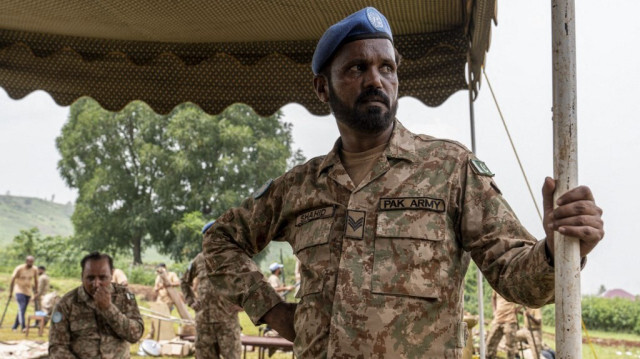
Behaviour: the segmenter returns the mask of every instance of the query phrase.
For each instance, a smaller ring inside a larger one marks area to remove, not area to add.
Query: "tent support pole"
[[[483,275],[478,267],[477,274],[477,293],[478,303],[479,325],[479,349],[480,359],[485,359],[485,332],[484,323],[483,284]],[[474,108],[473,103],[474,103],[471,77],[472,79],[471,65],[470,58],[468,58],[468,71],[469,87],[468,91],[469,95],[470,130],[472,151],[475,155],[476,151],[475,127]]]
[[[554,176],[556,180],[556,188],[554,196],[554,204],[558,197],[578,185],[577,146],[577,107],[576,84],[575,12],[575,0],[552,0],[552,48],[553,70],[553,133],[554,155]],[[555,231],[555,261],[556,348],[559,358],[566,359],[581,358],[581,304],[579,239],[566,237]]]

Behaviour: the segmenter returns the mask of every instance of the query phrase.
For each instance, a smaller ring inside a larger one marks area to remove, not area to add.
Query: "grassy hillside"
[[[65,205],[45,200],[35,198],[0,195],[0,246],[8,244],[12,241],[13,237],[18,234],[21,229],[28,229],[34,227],[39,228],[40,232],[45,235],[61,235],[65,236],[73,233],[73,229],[70,218],[73,212],[73,205],[70,203]]]

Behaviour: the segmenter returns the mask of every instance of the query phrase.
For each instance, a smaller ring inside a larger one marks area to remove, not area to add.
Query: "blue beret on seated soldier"
[[[318,43],[312,64],[314,89],[319,100],[331,106],[340,135],[328,155],[316,157],[262,186],[239,207],[228,210],[204,233],[203,248],[210,280],[228,299],[243,307],[254,323],[265,323],[293,342],[295,355],[302,358],[460,358],[467,331],[463,318],[463,279],[471,259],[476,263],[491,285],[506,299],[535,308],[554,301],[553,231],[580,238],[582,256],[586,255],[604,235],[601,214],[588,187],[579,187],[560,196],[556,210],[552,204],[555,181],[548,177],[543,185],[545,238],[539,241],[522,226],[502,195],[488,166],[458,142],[409,132],[396,117],[398,102],[398,58],[389,24],[381,13],[370,6],[353,14],[329,28]],[[301,283],[297,303],[285,303],[265,280],[252,258],[273,240],[289,242],[300,262]]]

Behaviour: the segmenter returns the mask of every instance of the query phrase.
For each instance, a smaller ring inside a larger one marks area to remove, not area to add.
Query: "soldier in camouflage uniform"
[[[314,88],[319,99],[330,104],[341,135],[328,155],[313,159],[266,183],[239,207],[226,211],[204,235],[203,248],[210,280],[228,298],[243,307],[254,323],[267,323],[286,338],[294,341],[294,353],[302,358],[461,358],[467,330],[463,318],[463,278],[472,258],[490,283],[508,300],[536,307],[554,300],[553,230],[581,239],[581,256],[585,256],[604,235],[601,214],[588,187],[579,187],[564,194],[553,209],[554,180],[548,177],[543,188],[545,240],[538,241],[524,229],[500,192],[488,167],[459,143],[411,133],[395,117],[398,93],[397,67],[399,63],[387,21],[375,8],[365,8],[331,27],[320,40],[313,58]],[[251,258],[274,240],[289,242],[301,263],[300,303],[284,303],[267,282]]]
[[[242,350],[241,339],[241,329],[237,313],[237,306],[221,298],[216,292],[208,279],[203,256],[200,252],[190,264],[181,281],[181,287],[186,303],[196,311],[196,339],[195,343],[196,353],[196,358],[209,359],[216,359],[222,357],[226,359],[240,359]],[[197,291],[197,297],[194,291],[193,286]]]
[[[505,337],[505,345],[507,352],[507,359],[514,359],[517,351],[515,336],[517,329],[517,304],[507,301],[493,290],[492,296],[493,318],[490,326],[490,330],[486,340],[487,358],[492,359],[496,358],[498,346],[503,336]]]
[[[144,330],[143,321],[140,315],[134,295],[124,286],[110,283],[113,266],[111,256],[94,252],[83,258],[81,263],[83,285],[67,293],[56,306],[51,317],[51,327],[49,337],[49,357],[53,359],[92,358],[112,359],[130,358],[130,343],[134,343],[140,339]]]

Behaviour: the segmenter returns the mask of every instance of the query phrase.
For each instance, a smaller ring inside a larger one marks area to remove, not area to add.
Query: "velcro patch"
[[[493,177],[495,174],[491,172],[487,165],[484,162],[477,159],[471,159],[470,162],[472,166],[471,166],[474,172],[478,175],[484,176]]]
[[[348,210],[347,216],[347,220],[345,234],[346,237],[358,239],[363,239],[364,235],[364,231],[366,212],[364,211],[352,210]]]
[[[296,218],[296,226],[301,226],[305,224],[314,220],[333,217],[335,212],[335,206],[328,206],[326,207],[313,209],[303,213]]]
[[[126,292],[126,294],[127,298],[131,301],[134,301],[135,303],[135,294],[134,294],[130,292]]]
[[[427,210],[439,212],[444,212],[446,208],[444,200],[438,198],[426,197],[402,197],[398,198],[381,198],[379,204],[379,210],[383,211],[394,210],[407,210],[411,209],[418,210]]]

